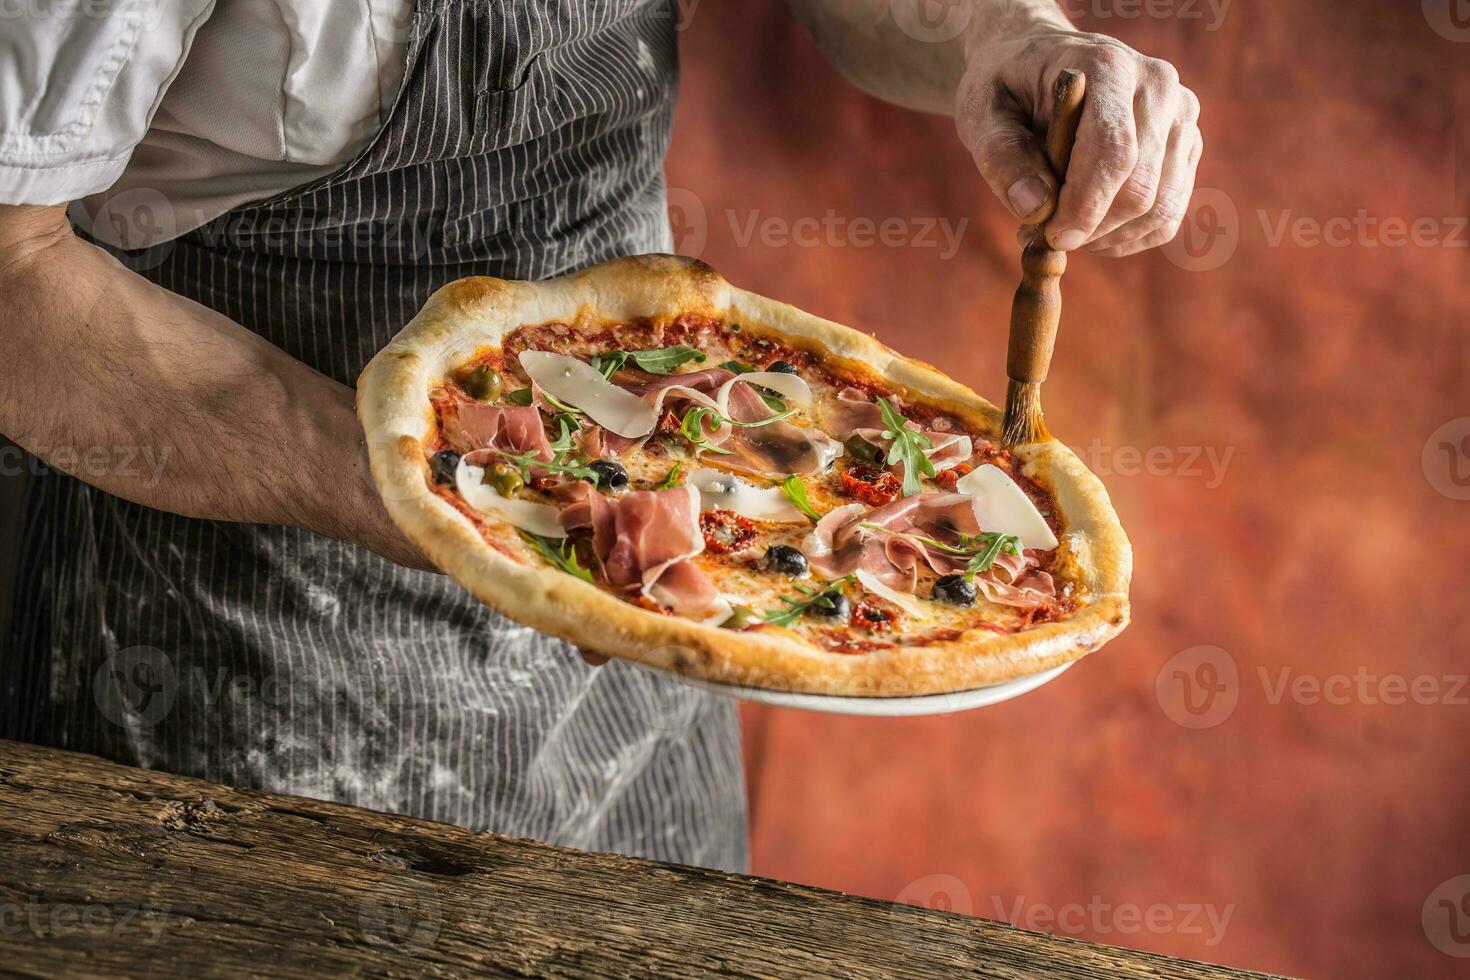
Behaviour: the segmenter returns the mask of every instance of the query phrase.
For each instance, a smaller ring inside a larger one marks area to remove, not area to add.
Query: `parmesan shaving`
[[[688,483],[699,490],[702,510],[728,510],[755,520],[774,522],[805,523],[807,519],[790,501],[779,487],[758,488],[731,474],[709,468],[701,468],[689,473]]]
[[[641,438],[653,431],[658,418],[656,410],[642,399],[608,381],[600,372],[577,358],[553,352],[526,350],[519,355],[520,364],[534,383],[551,396],[586,413],[592,420],[615,434],[632,439]]]
[[[558,519],[558,509],[548,505],[502,496],[494,488],[483,483],[484,468],[467,463],[462,458],[456,470],[455,481],[460,496],[473,509],[501,520],[523,530],[548,538],[565,538],[566,534]]]
[[[1023,548],[1051,550],[1060,544],[1043,516],[1025,492],[1001,468],[987,463],[962,477],[956,482],[956,492],[973,497],[976,517],[982,530],[1014,535],[1019,538]]]

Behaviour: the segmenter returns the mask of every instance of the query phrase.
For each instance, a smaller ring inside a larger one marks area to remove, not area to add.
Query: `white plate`
[[[907,697],[847,697],[785,692],[722,684],[686,676],[674,675],[682,682],[708,691],[756,703],[826,713],[881,717],[903,717],[942,714],[975,709],[1000,703],[1030,692],[1056,678],[1073,665],[1068,663],[1041,673],[985,687],[954,693]]]

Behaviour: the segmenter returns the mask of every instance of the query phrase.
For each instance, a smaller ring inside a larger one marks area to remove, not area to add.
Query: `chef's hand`
[[[1116,39],[1043,25],[1017,34],[995,33],[970,45],[956,96],[956,121],[959,133],[991,189],[1020,221],[1032,225],[1048,219],[1047,238],[1053,247],[1064,251],[1082,248],[1107,256],[1125,256],[1172,241],[1180,226],[1192,192],[1203,143],[1197,123],[1201,105],[1192,91],[1180,84],[1178,72],[1168,62],[1144,56]],[[1059,201],[1041,137],[1050,121],[1054,86],[1060,72],[1068,67],[1083,72],[1087,80],[1085,104],[1067,177]]]

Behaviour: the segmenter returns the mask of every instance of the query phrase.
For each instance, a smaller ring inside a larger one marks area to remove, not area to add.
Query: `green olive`
[[[847,453],[863,466],[882,466],[884,455],[883,450],[862,438],[861,436],[855,434],[848,437],[844,444]]]
[[[733,607],[730,616],[720,624],[721,628],[733,630],[742,630],[760,620],[755,610],[748,606],[739,605]]]
[[[502,381],[498,372],[487,364],[477,367],[465,378],[464,388],[471,397],[483,402],[492,401],[499,397],[502,387]]]
[[[493,486],[500,495],[509,498],[515,497],[524,487],[524,481],[522,475],[516,467],[503,463],[497,463],[485,470],[483,482]]]

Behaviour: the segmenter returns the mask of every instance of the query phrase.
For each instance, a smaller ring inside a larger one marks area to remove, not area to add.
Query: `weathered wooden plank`
[[[0,741],[0,970],[38,976],[217,975],[317,976],[325,972],[384,976],[485,974],[614,977],[653,973],[788,977],[830,974],[858,977],[964,974],[1003,977],[1243,977],[1249,973],[1025,932],[1005,924],[890,904],[774,881],[571,850],[328,803],[248,792],[102,762],[96,758]]]

